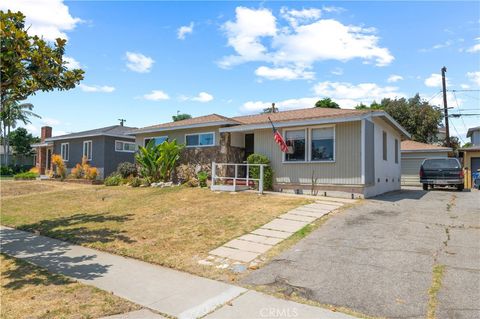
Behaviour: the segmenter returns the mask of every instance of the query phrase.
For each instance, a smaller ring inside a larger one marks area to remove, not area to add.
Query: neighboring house
[[[41,174],[45,174],[45,169],[50,169],[51,165],[51,156],[54,154],[60,154],[68,170],[74,168],[76,164],[81,163],[83,156],[87,157],[89,165],[97,168],[99,172],[99,178],[103,178],[115,171],[119,163],[124,162],[134,162],[134,154],[136,150],[136,145],[133,137],[125,134],[137,128],[126,127],[121,125],[115,125],[96,129],[59,136],[51,137],[52,131],[50,127],[42,127],[41,143],[34,145],[37,149],[37,167],[39,167]]]
[[[473,146],[480,146],[480,126],[476,126],[478,127],[469,128],[467,132],[467,138],[469,137],[471,140],[471,144],[472,142]]]
[[[234,117],[230,118],[214,114],[141,128],[129,133],[135,136],[137,145],[144,145],[153,138],[157,143],[175,139],[186,146],[181,157],[181,162],[194,165],[209,165],[213,162],[241,163],[252,153],[263,154],[269,158],[274,174],[274,189],[308,193],[312,188],[312,173],[316,181],[315,189],[321,191],[338,191],[360,196],[370,197],[382,193],[400,189],[400,142],[402,138],[409,138],[409,134],[390,116],[385,111],[355,110],[319,108],[309,108],[282,112]],[[291,154],[282,153],[274,140],[269,117],[282,134],[286,142],[291,148]]]
[[[480,171],[480,126],[468,129],[467,136],[468,138],[469,136],[473,145],[469,147],[459,149],[459,151],[463,157],[463,162],[465,173],[465,188],[472,188],[473,185],[472,178],[473,173]]]
[[[10,145],[8,152],[9,152],[8,159],[8,164],[11,165],[15,165],[20,166],[29,167],[33,166],[35,156],[34,154],[27,156],[17,155],[15,154],[12,146]],[[5,152],[4,145],[0,143],[0,166],[4,166],[5,164]]]
[[[401,141],[401,158],[402,180],[402,185],[406,185],[419,186],[420,185],[419,175],[420,167],[424,159],[436,157],[443,158],[448,157],[449,153],[453,151],[452,148],[418,142],[410,140]]]

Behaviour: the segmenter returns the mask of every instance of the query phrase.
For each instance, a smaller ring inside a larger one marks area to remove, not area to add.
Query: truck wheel
[[[462,184],[463,185],[458,185],[457,188],[458,191],[463,191],[464,189],[464,185]]]
[[[423,190],[427,191],[428,189],[428,184],[422,184],[423,188]]]

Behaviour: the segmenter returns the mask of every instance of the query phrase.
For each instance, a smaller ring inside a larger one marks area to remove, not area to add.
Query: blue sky
[[[435,104],[441,104],[439,73],[442,66],[446,65],[450,90],[480,90],[480,2],[197,2],[72,1],[46,0],[27,1],[7,0],[0,7],[24,11],[31,26],[30,32],[42,35],[46,40],[60,36],[68,38],[67,56],[72,66],[79,65],[85,70],[85,78],[81,86],[69,91],[40,93],[29,99],[42,119],[33,121],[27,128],[36,134],[45,123],[52,125],[56,134],[79,131],[118,123],[117,119],[125,118],[128,126],[140,127],[168,121],[178,110],[196,116],[214,113],[230,116],[257,112],[274,101],[282,110],[309,107],[319,98],[330,97],[346,108],[386,97],[409,97],[416,93]],[[480,93],[476,91],[449,93],[449,105],[454,113],[480,113]],[[452,120],[452,134],[458,132],[464,141],[467,128],[480,125],[480,116]]]

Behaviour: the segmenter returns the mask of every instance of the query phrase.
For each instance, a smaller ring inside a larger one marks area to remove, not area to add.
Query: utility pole
[[[445,74],[447,70],[448,69],[444,66],[441,70],[442,74],[442,84],[443,94],[444,114],[446,133],[446,146],[449,147],[451,146],[450,143],[449,120],[448,117],[447,94],[446,85],[446,81]]]

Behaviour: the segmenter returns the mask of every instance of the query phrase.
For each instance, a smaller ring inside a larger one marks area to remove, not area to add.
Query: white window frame
[[[61,143],[61,147],[60,151],[62,159],[64,162],[68,162],[69,160],[69,144],[71,143],[67,142],[65,143]],[[65,144],[68,148],[67,157],[63,156],[65,155],[64,152],[64,146]]]
[[[84,156],[87,156],[87,160],[90,161],[92,160],[93,156],[93,144],[92,140],[86,140],[88,141],[83,141],[82,160]],[[90,144],[90,157],[88,157],[85,153],[86,146],[89,142]]]
[[[120,152],[135,153],[137,148],[137,146],[135,142],[120,140],[115,140],[114,148],[115,152]],[[124,149],[126,148],[122,147],[122,150],[117,150],[116,145],[118,141],[124,145],[127,143],[128,144],[134,144],[135,146],[135,150],[131,151],[132,150],[126,150]]]
[[[305,127],[298,127],[286,128],[282,130],[282,136],[286,142],[286,131],[295,131],[303,129],[305,130],[305,141],[306,145],[305,152],[305,161],[286,161],[286,153],[282,153],[282,164],[303,164],[308,163],[315,164],[336,163],[336,127],[335,123],[330,125],[320,125]],[[316,129],[318,128],[333,128],[333,160],[311,160],[311,152],[312,154],[311,145],[311,139],[312,129]]]
[[[149,137],[144,137],[143,142],[143,147],[146,147],[145,141],[148,139],[149,139],[152,140],[150,139],[161,138],[165,138],[165,140],[168,140],[168,136],[151,136]]]
[[[200,132],[196,133],[192,133],[186,134],[185,133],[184,140],[185,147],[189,148],[206,147],[212,147],[216,145],[216,136],[215,132]],[[200,141],[200,135],[204,135],[205,134],[212,134],[213,136],[213,143],[210,145],[187,145],[187,136],[191,136],[198,135],[199,137],[199,143]]]

